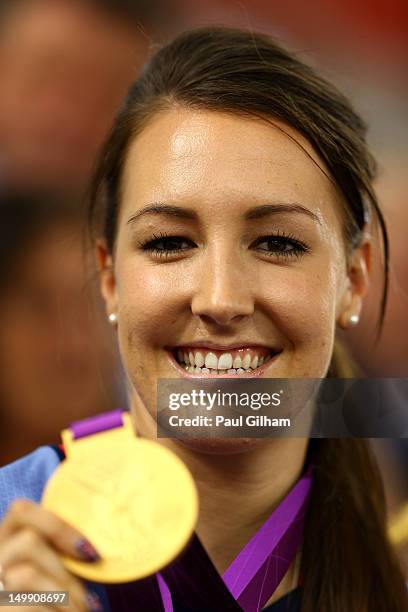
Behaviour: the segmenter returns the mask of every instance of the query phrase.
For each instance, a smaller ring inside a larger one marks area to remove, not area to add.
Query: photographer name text
[[[191,418],[174,415],[169,417],[169,425],[173,427],[233,427],[243,427],[244,425],[250,427],[291,427],[291,419],[287,418],[272,418],[265,415],[249,415],[245,416],[241,415],[231,418],[220,415],[213,417],[198,415]]]

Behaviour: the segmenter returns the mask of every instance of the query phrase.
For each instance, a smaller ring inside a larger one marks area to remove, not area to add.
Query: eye
[[[139,244],[140,248],[144,251],[150,252],[159,257],[168,257],[175,254],[189,250],[192,248],[196,248],[196,245],[190,240],[182,236],[162,234],[161,232],[159,235],[154,234],[153,238]]]
[[[251,246],[252,248],[265,254],[268,256],[274,256],[290,258],[291,257],[299,257],[309,251],[309,247],[297,238],[284,232],[277,232],[279,233],[259,237]]]

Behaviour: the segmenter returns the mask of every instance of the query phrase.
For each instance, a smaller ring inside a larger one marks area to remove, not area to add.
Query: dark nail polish
[[[80,539],[76,545],[76,550],[84,560],[91,561],[97,561],[101,559],[99,554],[88,540],[84,539]]]
[[[88,608],[89,608],[90,612],[103,612],[103,607],[101,602],[99,598],[96,594],[92,592],[88,592],[86,596],[86,600]]]

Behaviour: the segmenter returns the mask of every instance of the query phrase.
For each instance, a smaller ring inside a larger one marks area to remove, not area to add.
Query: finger
[[[38,572],[52,580],[64,586],[63,590],[74,590],[78,592],[78,596],[85,597],[85,592],[82,583],[67,570],[57,552],[39,536],[39,534],[31,530],[25,529],[10,537],[0,548],[0,563],[3,568],[3,573],[7,572],[8,569],[14,565],[27,563],[36,568]]]
[[[87,603],[89,612],[102,612],[104,611],[104,607],[99,597],[96,593],[92,591],[88,591],[86,598]]]
[[[0,549],[2,543],[11,535],[17,531],[27,527],[37,532],[41,535],[56,548],[59,552],[78,559],[92,562],[100,559],[100,556],[94,547],[80,532],[53,513],[43,508],[30,500],[21,499],[14,502],[10,507],[3,521],[0,525]]]
[[[20,563],[9,567],[4,573],[4,582],[7,590],[23,593],[28,591],[43,592],[53,592],[68,591],[69,597],[69,610],[73,612],[83,612],[88,611],[87,593],[80,583],[67,586],[69,585],[57,582],[48,576],[41,574],[36,567],[29,563]],[[63,603],[55,603],[46,608],[62,611],[67,611],[66,601],[64,606]]]
[[[3,579],[3,567],[1,563],[0,564],[0,591],[6,590],[5,589]]]

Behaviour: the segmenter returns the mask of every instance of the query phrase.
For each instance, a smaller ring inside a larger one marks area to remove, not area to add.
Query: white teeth
[[[194,370],[196,373],[201,373],[202,371],[201,367],[197,367],[197,365]]]
[[[250,354],[246,354],[243,359],[242,362],[242,368],[247,369],[250,367],[251,362],[251,358]]]
[[[259,356],[255,355],[252,360],[251,364],[251,368],[254,369],[256,369],[258,365],[258,357]]]
[[[218,360],[215,354],[210,352],[209,354],[208,352],[205,358],[205,366],[210,369],[217,369],[218,365]]]
[[[242,360],[240,356],[236,356],[233,362],[233,368],[237,369],[242,367]]]
[[[233,359],[231,353],[222,353],[218,359],[214,352],[210,352],[205,355],[199,351],[195,353],[192,351],[187,352],[177,348],[177,358],[180,364],[184,366],[186,370],[205,373],[224,374],[227,372],[233,374],[247,372],[253,370],[267,362],[273,357],[270,353],[265,356],[260,356],[256,355],[251,358],[250,352],[242,356],[237,356]]]
[[[224,353],[219,357],[218,362],[218,369],[222,370],[229,369],[232,367],[233,363],[232,357],[230,353]]]
[[[197,352],[195,355],[195,359],[194,361],[196,366],[197,366],[200,368],[204,365],[205,361],[203,356],[201,352]]]

